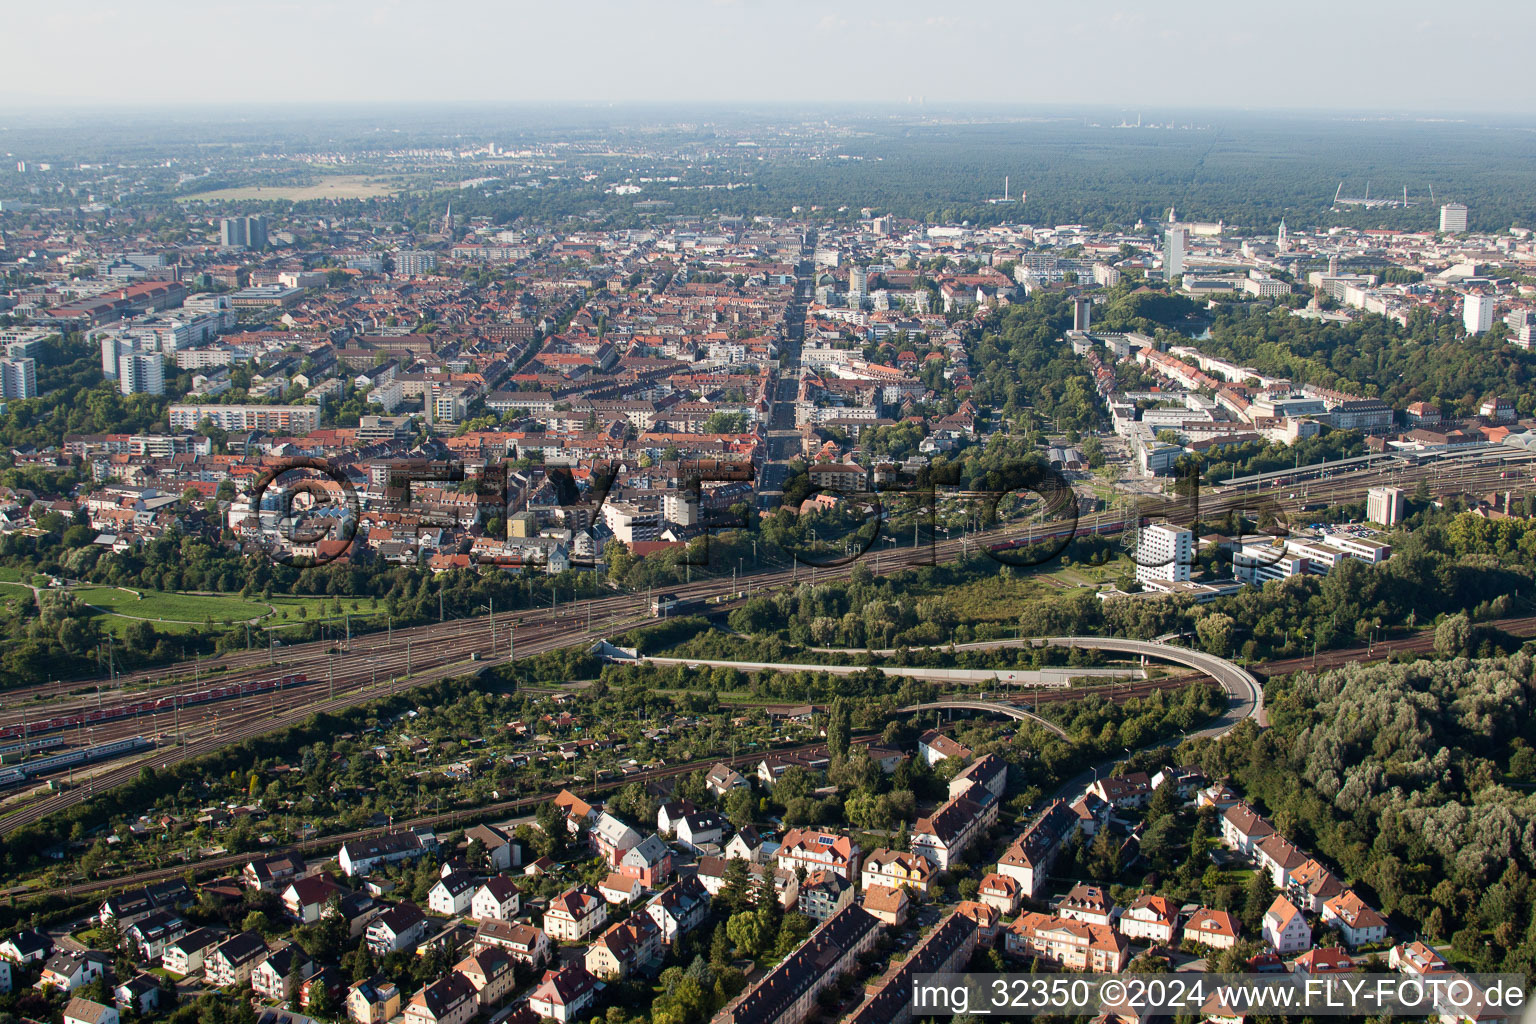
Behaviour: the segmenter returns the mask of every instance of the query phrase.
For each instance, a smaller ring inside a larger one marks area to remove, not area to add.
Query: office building
[[[1463,314],[1464,324],[1469,335],[1477,335],[1487,331],[1492,327],[1495,297],[1473,293],[1465,296]]]
[[[0,359],[0,397],[7,399],[23,399],[36,397],[37,393],[35,365],[35,359],[27,357]]]
[[[1440,223],[1439,230],[1444,233],[1451,233],[1466,232],[1468,223],[1468,208],[1463,204],[1457,203],[1443,204],[1440,210]]]
[[[867,268],[854,266],[850,268],[848,293],[850,305],[857,305],[862,301],[867,292]]]
[[[226,218],[221,220],[221,247],[233,249],[263,249],[267,244],[267,222],[264,215]]]
[[[1166,233],[1163,259],[1165,280],[1170,281],[1184,272],[1184,231],[1182,227],[1170,227]]]
[[[146,353],[130,352],[119,356],[117,372],[120,393],[126,396],[138,393],[160,395],[164,394],[164,373],[162,357],[157,353]]]
[[[1188,582],[1190,578],[1193,561],[1193,531],[1166,524],[1154,524],[1141,528],[1135,555],[1138,582]]]
[[[1370,488],[1368,493],[1367,520],[1386,526],[1395,526],[1405,514],[1405,497],[1402,489],[1389,487]]]

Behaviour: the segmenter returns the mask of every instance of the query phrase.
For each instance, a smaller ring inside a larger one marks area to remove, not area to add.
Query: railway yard
[[[647,595],[616,594],[557,607],[478,616],[353,637],[349,644],[326,641],[247,651],[94,682],[58,682],[10,691],[0,709],[0,745],[47,741],[50,747],[27,751],[36,754],[111,748],[117,760],[82,759],[11,777],[0,817],[0,837],[137,776],[141,769],[168,766],[243,740],[435,680],[567,647],[587,645],[653,620]],[[1195,502],[1164,505],[1161,513],[1210,520],[1230,512],[1251,513],[1260,503],[1295,520],[1308,509],[1355,500],[1372,485],[1413,486],[1422,479],[1437,495],[1478,494],[1500,489],[1529,494],[1536,457],[1517,452],[1483,451],[1470,457],[1426,460],[1385,456],[1354,460],[1350,466],[1313,466],[1215,488]],[[1082,515],[1076,523],[1018,525],[879,552],[880,571],[942,563],[987,546],[995,550],[1044,541],[1071,529],[1102,534],[1126,532],[1126,512],[1112,510]],[[672,588],[678,599],[725,611],[752,594],[847,576],[856,558],[835,565],[764,569],[739,577],[712,577]],[[1432,633],[1375,643],[1375,651],[1427,651],[1433,647]],[[1306,669],[1312,658],[1252,666],[1260,676]],[[1360,651],[1323,651],[1316,658],[1319,669],[1361,659]],[[1500,624],[1518,636],[1536,632],[1536,618],[1515,618]],[[1137,695],[1148,684],[1120,684],[1107,688],[1118,700]],[[1032,694],[1041,704],[1066,698],[1062,695]]]

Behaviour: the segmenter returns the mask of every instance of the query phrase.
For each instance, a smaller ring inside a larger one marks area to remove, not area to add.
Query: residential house
[[[365,934],[367,947],[378,956],[414,947],[427,932],[427,920],[422,911],[412,903],[402,902],[386,909],[370,921]]]
[[[429,846],[416,831],[393,831],[369,839],[352,841],[342,845],[337,858],[342,871],[350,877],[363,877],[379,866],[415,859],[430,852]]]
[[[938,871],[948,870],[996,817],[998,804],[988,791],[982,787],[973,785],[971,790],[981,790],[977,795],[985,797],[986,803],[979,803],[965,796],[952,798],[936,809],[932,815],[919,818],[912,829],[911,838],[912,851],[932,863]]]
[[[797,903],[799,911],[817,922],[826,920],[839,910],[853,902],[854,887],[852,882],[826,869],[818,869],[807,874],[798,886]]]
[[[679,823],[687,814],[698,813],[699,807],[690,800],[667,801],[659,806],[657,814],[657,830],[659,834],[673,836]]]
[[[581,965],[571,965],[560,969],[546,971],[542,979],[529,995],[528,1006],[542,1018],[549,1018],[561,1024],[568,1024],[584,1016],[596,999],[598,980]]]
[[[1153,789],[1150,777],[1144,772],[1135,772],[1122,776],[1097,778],[1087,790],[1117,809],[1144,807],[1149,800]]]
[[[602,927],[607,922],[607,902],[596,889],[587,884],[571,888],[552,899],[544,916],[544,931],[552,939],[564,942],[582,942],[590,934]]]
[[[610,873],[598,885],[598,889],[608,903],[615,905],[625,905],[638,901],[646,891],[645,885],[637,878],[627,876],[617,873]]]
[[[690,850],[698,854],[703,847],[718,848],[723,841],[728,825],[724,817],[713,811],[698,811],[684,816],[676,823],[675,834],[677,841]]]
[[[850,837],[809,829],[789,829],[775,855],[779,867],[792,871],[803,866],[808,873],[820,869],[828,870],[851,882],[858,876],[861,849]]]
[[[1291,972],[1296,975],[1308,976],[1353,973],[1360,964],[1340,947],[1329,947],[1308,950],[1297,957],[1291,962]]]
[[[316,967],[303,950],[294,945],[286,945],[272,951],[253,968],[250,975],[252,989],[260,997],[276,1001],[286,1001],[294,998],[303,982],[315,973]]]
[[[491,919],[482,921],[477,931],[473,944],[475,948],[497,947],[508,953],[514,960],[535,967],[541,967],[549,958],[550,948],[547,936],[541,929],[524,923]]]
[[[1003,915],[1010,916],[1017,912],[1021,901],[1021,888],[1017,879],[994,872],[986,875],[981,881],[978,891],[978,900],[997,909]]]
[[[305,861],[299,853],[290,852],[257,859],[247,862],[241,873],[241,883],[248,889],[281,890],[287,882],[295,878],[305,870]]]
[[[710,1024],[801,1024],[820,1011],[818,997],[854,968],[858,957],[873,947],[883,927],[879,921],[860,907],[850,905],[843,908],[813,931],[810,937],[774,967],[765,972],[714,1016]]]
[[[970,764],[949,781],[949,795],[951,799],[964,795],[972,783],[981,785],[999,801],[1006,794],[1008,763],[997,754],[987,754]]]
[[[1385,941],[1387,934],[1387,922],[1376,910],[1368,905],[1353,890],[1347,889],[1324,904],[1321,916],[1324,926],[1336,926],[1345,945],[1351,949]]]
[[[295,879],[282,890],[282,900],[287,916],[302,924],[309,924],[320,920],[330,899],[347,892],[325,875],[321,874]]]
[[[512,990],[515,980],[514,961],[508,953],[498,947],[490,946],[475,951],[455,965],[454,970],[468,981],[475,990],[477,1002],[482,1009],[496,1006]]]
[[[235,935],[222,942],[204,956],[204,978],[208,985],[215,987],[237,987],[245,985],[249,980],[252,972],[268,953],[266,941],[258,931],[247,931]]]
[[[475,876],[466,871],[454,871],[440,879],[428,892],[428,908],[431,912],[449,917],[460,916],[469,910],[478,885]]]
[[[704,922],[710,910],[710,896],[697,876],[689,875],[652,897],[645,905],[644,910],[658,927],[660,943],[669,946]]]
[[[642,837],[636,830],[615,817],[605,812],[600,812],[593,822],[591,829],[591,839],[598,852],[613,867],[618,868],[625,853],[642,842]]]
[[[1279,834],[1272,834],[1257,841],[1254,847],[1256,859],[1261,870],[1270,873],[1274,886],[1282,892],[1290,888],[1292,872],[1300,868],[1311,859],[1293,844]]]
[[[718,798],[722,798],[734,789],[750,787],[750,782],[741,774],[723,763],[716,763],[706,775],[705,784],[710,793]]]
[[[1112,806],[1099,797],[1096,793],[1089,790],[1072,803],[1071,809],[1077,818],[1077,828],[1087,836],[1093,836],[1108,823],[1113,810]]]
[[[1236,918],[1228,912],[1201,907],[1193,913],[1184,926],[1182,939],[1185,944],[1198,944],[1214,949],[1229,949],[1236,945],[1240,934],[1240,925]]]
[[[1322,914],[1324,904],[1345,891],[1343,883],[1336,875],[1316,860],[1310,858],[1290,872],[1285,894],[1305,913]]]
[[[863,886],[882,885],[892,887],[905,887],[917,892],[926,893],[935,873],[935,869],[929,861],[914,853],[877,848],[863,861],[861,882]]]
[[[1276,833],[1273,827],[1245,802],[1240,801],[1229,807],[1224,813],[1222,819],[1222,836],[1224,844],[1231,849],[1248,856],[1255,856],[1257,845],[1261,840]]]
[[[51,955],[45,963],[36,987],[40,989],[56,988],[66,992],[71,992],[108,975],[111,968],[111,959],[107,954],[92,950],[62,950]]]
[[[660,930],[648,914],[635,914],[610,926],[587,947],[584,960],[585,968],[596,977],[604,979],[622,979],[640,971],[660,956]]]
[[[905,889],[876,884],[866,886],[862,893],[860,903],[864,910],[889,927],[900,927],[905,924],[910,910],[910,900]]]
[[[1124,969],[1129,961],[1129,944],[1125,938],[1106,924],[1091,924],[1078,920],[1037,913],[1023,913],[1005,931],[1005,949],[1013,955],[1038,957],[1070,970],[1116,973]]]
[[[203,972],[205,955],[212,951],[224,938],[223,933],[211,928],[199,928],[168,944],[162,954],[162,967],[166,970],[184,977]]]
[[[1389,954],[1388,963],[1390,968],[1405,974],[1420,975],[1440,974],[1449,970],[1449,964],[1436,950],[1419,940],[1393,946]]]
[[[464,835],[467,843],[479,842],[484,852],[487,864],[494,871],[505,871],[521,865],[521,844],[502,829],[489,825],[477,825],[466,830]]]
[[[363,890],[349,891],[344,890],[334,903],[328,901],[326,906],[322,911],[322,918],[336,916],[347,923],[348,938],[355,939],[362,936],[371,920],[385,908],[368,892]]]
[[[645,887],[655,889],[663,885],[672,872],[672,856],[670,848],[657,835],[653,834],[623,853],[617,866],[618,874],[639,880]],[[685,817],[679,824],[686,821]]]
[[[927,765],[932,766],[945,759],[954,758],[963,761],[968,761],[974,756],[972,751],[957,741],[931,728],[919,737],[918,746],[919,755]]]
[[[483,921],[491,919],[509,920],[516,916],[520,908],[520,890],[510,878],[502,875],[496,875],[489,878],[476,889],[470,904],[470,914],[475,921]]]
[[[565,815],[567,830],[573,835],[578,833],[581,828],[591,826],[600,813],[588,803],[566,790],[561,790],[552,803]]]
[[[113,987],[113,999],[118,1009],[143,1017],[152,1015],[160,1006],[161,998],[161,980],[155,976],[141,972]]]
[[[1125,908],[1120,917],[1118,927],[1128,939],[1168,945],[1174,944],[1179,918],[1179,909],[1165,897],[1144,894],[1138,897]]]
[[[1264,915],[1262,930],[1263,937],[1273,950],[1281,954],[1302,951],[1312,946],[1311,929],[1301,911],[1284,896],[1277,896]]]
[[[973,900],[963,900],[955,907],[955,913],[972,921],[977,927],[979,944],[990,947],[994,945],[998,934],[1002,915],[995,907]]]
[[[404,1024],[467,1024],[480,1009],[475,989],[469,981],[458,973],[451,973],[416,991],[404,1009]]]
[[[757,864],[765,863],[768,857],[778,848],[778,844],[765,841],[753,826],[747,825],[737,831],[727,843],[724,849],[724,859],[741,859]]]
[[[72,997],[63,1010],[63,1024],[119,1024],[120,1017],[117,1009],[82,997]]]
[[[347,984],[344,976],[336,966],[326,966],[312,974],[299,986],[298,1005],[306,1011],[317,1012],[322,1005],[339,1006],[344,1007],[347,993]]]
[[[355,1024],[386,1024],[399,1014],[400,994],[398,986],[377,974],[367,980],[356,982],[349,987],[345,1003],[348,1018]]]
[[[13,964],[22,965],[44,962],[53,951],[53,941],[43,932],[35,930],[24,930],[6,938],[0,945],[0,957]]]
[[[1055,800],[1009,847],[998,861],[997,872],[1019,881],[1022,895],[1027,898],[1035,898],[1044,887],[1046,878],[1064,842],[1077,827],[1077,817],[1063,800]]]
[[[913,993],[917,975],[950,973],[964,970],[977,948],[978,938],[973,922],[957,914],[951,914],[941,920],[902,961],[893,965],[867,989],[865,1000],[846,1018],[847,1024],[910,1024],[913,1018]]]
[[[1101,887],[1078,883],[1058,903],[1056,909],[1059,916],[1096,925],[1108,926],[1112,924],[1117,909],[1113,901]]]
[[[123,938],[134,947],[140,959],[150,963],[161,958],[167,946],[185,935],[188,930],[187,922],[179,915],[167,910],[158,910],[132,924],[123,934]]]

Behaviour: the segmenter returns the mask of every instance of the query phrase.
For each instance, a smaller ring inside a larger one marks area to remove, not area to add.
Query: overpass
[[[1229,731],[1244,719],[1253,718],[1260,726],[1264,724],[1263,690],[1256,677],[1245,669],[1225,659],[1199,651],[1155,640],[1149,641],[1115,637],[1064,636],[1060,637],[1007,639],[956,644],[927,650],[961,651],[1029,647],[1060,647],[1128,654],[1170,662],[1201,672],[1216,681],[1228,698],[1228,708],[1212,725],[1193,734],[1197,736],[1219,736]],[[894,648],[867,650],[856,649],[812,648],[827,653],[870,654],[880,657],[891,657],[897,652]]]
[[[743,671],[820,672],[836,675],[854,675],[873,669],[889,676],[968,685],[992,684],[1038,688],[1068,688],[1075,679],[1093,677],[1109,679],[1145,678],[1142,670],[1100,667],[1023,669],[961,669],[907,666],[826,665],[811,663],[790,663],[681,658],[643,655],[605,643],[591,647],[592,653],[613,661],[638,661],[657,665],[707,668],[728,667]]]
[[[897,709],[898,714],[913,713],[926,710],[945,709],[959,709],[980,711],[1035,722],[1064,739],[1069,738],[1065,730],[1057,724],[1011,704],[981,700],[950,699],[916,704]]]

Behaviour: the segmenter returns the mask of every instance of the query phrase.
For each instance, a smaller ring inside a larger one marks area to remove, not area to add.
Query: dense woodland
[[[1532,914],[1536,868],[1536,770],[1535,667],[1529,654],[1501,658],[1350,667],[1272,682],[1266,692],[1271,728],[1261,731],[1246,723],[1220,742],[1197,741],[1192,751],[1208,772],[1233,778],[1294,843],[1328,857],[1398,923],[1438,941],[1451,940],[1457,956],[1479,969],[1536,973],[1536,920]]]

